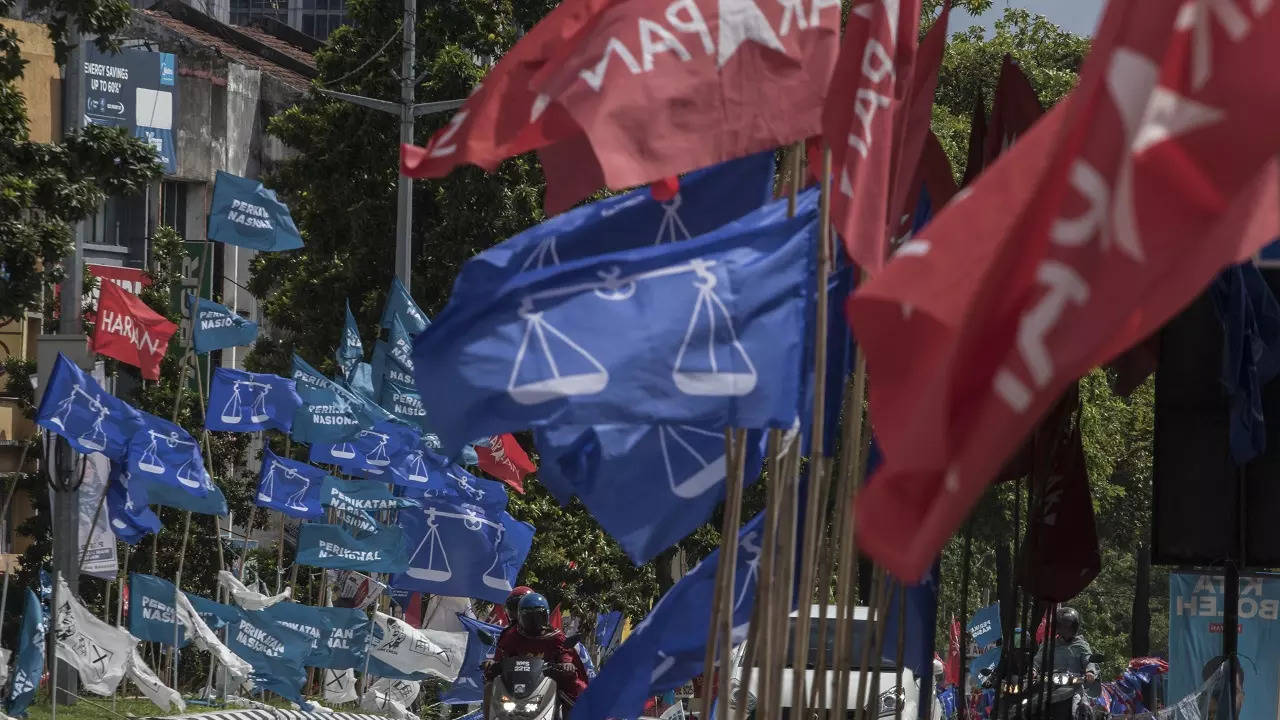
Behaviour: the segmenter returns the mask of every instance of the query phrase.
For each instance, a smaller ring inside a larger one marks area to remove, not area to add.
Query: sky
[[[1084,35],[1092,35],[1101,13],[1104,0],[994,0],[992,9],[976,17],[963,13],[951,19],[950,28],[952,32],[976,24],[985,26],[989,30],[993,28],[995,20],[1002,15],[1005,7],[1015,7],[1024,8],[1045,16],[1051,21],[1074,33]]]

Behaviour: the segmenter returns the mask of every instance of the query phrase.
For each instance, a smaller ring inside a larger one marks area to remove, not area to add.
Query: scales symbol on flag
[[[624,277],[617,268],[600,280],[551,289],[525,296],[517,313],[527,323],[514,361],[507,389],[508,395],[519,404],[533,405],[564,397],[595,394],[604,390],[609,382],[609,371],[584,348],[545,319],[544,312],[535,310],[535,301],[575,295],[590,290],[603,300],[617,302],[628,300],[634,295],[638,282],[692,273],[698,293],[682,343],[674,361],[671,378],[682,393],[697,396],[743,396],[753,391],[759,377],[749,356],[739,340],[727,308],[714,291],[718,279],[710,270],[716,261],[694,260]],[[539,356],[549,371],[549,377],[523,381],[526,362],[537,363]],[[726,349],[741,362],[741,370],[723,370],[716,351]],[[571,365],[573,360],[584,361],[590,368],[579,367],[577,372],[562,373],[560,367]],[[571,353],[571,363],[566,364],[563,356],[558,363],[555,354]],[[705,351],[706,362],[698,365],[697,358]],[[530,342],[536,343],[536,351],[530,352]],[[553,351],[552,344],[558,344],[560,349]]]
[[[451,579],[453,574],[446,550],[440,536],[437,518],[462,520],[467,530],[481,533],[486,526],[496,529],[494,560],[482,575],[482,582],[489,587],[509,592],[513,587],[505,577],[492,575],[497,568],[500,558],[499,552],[505,533],[505,527],[499,522],[495,522],[477,514],[476,509],[464,505],[465,514],[443,511],[433,507],[425,508],[428,530],[410,557],[406,574],[412,578],[434,582],[445,582]],[[427,563],[425,567],[416,567],[415,563],[425,545],[427,549]]]
[[[167,468],[157,453],[157,442],[165,442],[169,448],[175,448],[179,445],[189,446],[194,450],[196,442],[180,439],[175,431],[165,434],[149,429],[145,431],[149,435],[150,441],[137,463],[138,470],[155,475],[163,475]],[[202,472],[199,478],[193,477],[192,466],[194,455],[181,465],[175,476],[179,483],[188,488],[197,489],[206,486]]]
[[[242,386],[248,387],[252,395],[252,401],[249,407],[250,415],[246,422],[261,423],[271,418],[265,408],[265,399],[271,388],[269,384],[248,380],[237,379],[232,382],[232,393],[221,412],[221,418],[224,423],[237,424],[245,421],[244,414],[245,409],[240,394]]]
[[[426,483],[429,479],[429,469],[424,457],[424,451],[420,448],[414,450],[408,454],[408,466],[407,477],[410,482],[419,483]]]
[[[370,471],[376,474],[382,474],[380,468],[388,466],[390,461],[386,448],[390,439],[390,435],[363,428],[357,435],[357,438],[371,437],[379,439],[377,443],[365,456],[364,460]],[[334,445],[330,451],[331,456],[347,460],[356,458],[356,448],[351,443],[345,442],[338,445]]]
[[[723,433],[682,425],[657,425],[657,431],[670,490],[678,497],[685,499],[697,498],[713,488],[726,477]],[[688,454],[701,468],[679,482],[676,478],[676,469],[673,465],[672,454],[681,450]],[[695,442],[706,447],[695,447]]]
[[[678,213],[683,200],[678,192],[671,201],[660,204],[664,212],[653,244],[657,245],[691,239],[692,235]],[[560,265],[561,261],[557,246],[558,236],[551,235],[541,239],[533,249],[520,268],[520,272],[527,272]],[[624,209],[635,205],[651,197],[645,194],[638,194],[631,199],[611,208],[602,209],[599,214],[605,218],[609,217]]]
[[[97,414],[97,418],[89,429],[83,432],[77,439],[82,446],[99,452],[106,448],[106,436],[102,426],[105,419],[110,416],[110,411],[101,401],[99,397],[86,391],[81,384],[77,383],[71,387],[71,393],[58,403],[57,410],[49,421],[65,431],[72,432],[66,425],[70,412],[78,399],[83,399],[86,407]]]
[[[469,480],[464,476],[455,475],[452,471],[446,473],[446,475],[456,481],[461,488],[473,499],[478,502],[482,501],[485,496],[485,492],[471,484]]]
[[[261,502],[272,502],[274,498],[274,486],[276,479],[275,474],[278,469],[286,477],[292,479],[299,479],[302,483],[299,489],[288,497],[284,502],[287,506],[300,511],[309,511],[303,500],[305,495],[311,484],[311,479],[300,473],[295,469],[287,466],[273,459],[260,487],[257,499]]]

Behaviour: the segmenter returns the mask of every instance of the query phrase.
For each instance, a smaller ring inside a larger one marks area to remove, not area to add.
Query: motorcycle
[[[1042,675],[1024,686],[1017,682],[1006,681],[1002,691],[1000,707],[993,711],[992,717],[1013,720],[1094,720],[1093,702],[1085,688],[1085,677],[1064,671],[1053,671]],[[1091,662],[1102,662],[1102,657],[1099,653],[1090,657]]]
[[[545,674],[544,660],[534,657],[513,657],[502,660],[501,674],[490,683],[489,694],[489,720],[563,720],[564,714],[558,696],[557,686],[553,679]]]

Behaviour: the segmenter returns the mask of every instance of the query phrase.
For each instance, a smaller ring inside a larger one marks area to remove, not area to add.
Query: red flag
[[[901,0],[897,2],[861,2],[849,13],[840,55],[831,82],[828,101],[823,114],[823,134],[832,152],[832,218],[850,257],[866,272],[877,273],[884,263],[890,219],[893,190],[893,152],[899,141],[913,91],[912,65],[916,47],[921,0]]]
[[[491,475],[507,484],[520,493],[524,494],[523,479],[537,469],[535,465],[512,435],[508,434],[490,436],[487,442],[475,446],[480,468]]]
[[[1002,153],[1006,150],[1045,113],[1037,95],[1028,78],[1011,56],[1005,55],[996,89],[991,117],[982,147],[982,168],[987,167]]]
[[[953,617],[951,623],[949,638],[948,654],[944,672],[944,685],[958,685],[960,681],[961,669],[961,642],[962,630],[960,622]]]
[[[861,547],[900,577],[921,577],[1008,456],[1053,401],[1080,375],[1149,335],[1204,288],[1223,266],[1248,257],[1272,237],[1280,216],[1274,163],[1266,165],[1280,147],[1280,125],[1269,121],[1280,108],[1280,77],[1251,71],[1280,59],[1280,7],[1241,6],[1229,32],[1222,34],[1221,5],[1115,2],[1109,8],[1076,92],[1048,114],[973,184],[971,193],[951,205],[895,256],[894,262],[850,299],[850,319],[867,356],[872,377],[871,410],[886,462],[858,508]]]
[[[561,606],[557,604],[550,616],[549,621],[552,628],[563,631],[563,620]]]
[[[137,296],[124,290],[114,283],[106,282],[101,285],[98,311],[91,347],[94,352],[112,357],[140,368],[143,378],[154,380],[159,379],[159,366],[167,350],[169,340],[178,327],[152,310]]]
[[[422,624],[423,606],[423,597],[421,592],[412,592],[410,596],[409,604],[404,610],[404,620],[414,628],[420,628]]]
[[[979,97],[976,102],[971,120],[971,128],[965,170],[961,183],[966,188],[985,168],[984,157],[986,156],[985,147],[986,137],[988,133],[987,117],[983,98]]]

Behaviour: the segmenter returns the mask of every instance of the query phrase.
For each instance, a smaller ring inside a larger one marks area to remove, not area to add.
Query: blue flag
[[[345,324],[338,346],[335,350],[335,359],[343,375],[348,377],[357,364],[363,361],[364,357],[363,345],[357,324],[347,301],[345,305]]]
[[[382,384],[385,380],[387,357],[387,343],[379,337],[375,342],[373,351],[370,360],[372,382],[375,393],[374,395],[375,399],[381,397],[382,389]]]
[[[111,461],[111,469],[105,502],[111,529],[118,539],[135,546],[146,535],[159,532],[161,525],[159,518],[150,508],[141,490],[133,490],[130,486],[131,476],[124,463]]]
[[[339,525],[316,523],[304,523],[299,530],[297,561],[300,564],[333,569],[354,569],[366,572],[400,572],[409,566],[404,533],[398,526],[385,526],[373,535],[358,538],[347,532]]]
[[[268,448],[264,448],[260,472],[260,479],[255,500],[256,505],[276,510],[291,517],[300,518],[318,518],[325,515],[320,502],[322,488],[328,475],[324,471],[306,464],[278,456]]]
[[[448,455],[472,439],[529,427],[563,425],[680,423],[698,427],[791,427],[797,418],[812,293],[810,289],[817,229],[816,197],[807,191],[797,216],[788,220],[786,202],[773,203],[714,232],[686,242],[609,254],[514,278],[486,298],[461,296],[414,342],[415,377]]]
[[[312,445],[341,443],[350,440],[363,428],[371,427],[380,422],[391,419],[390,414],[369,400],[324,377],[298,356],[294,354],[294,367],[293,376],[303,403],[295,416],[291,434],[294,440]]]
[[[143,425],[134,435],[129,443],[128,466],[131,479],[145,484],[148,488],[163,485],[202,499],[212,491],[213,485],[204,467],[204,460],[199,450],[197,441],[183,428],[167,420],[142,412]]]
[[[344,383],[348,389],[372,401],[377,401],[377,392],[375,388],[371,364],[362,362],[356,362],[347,374]]]
[[[312,445],[309,457],[311,462],[337,465],[349,474],[384,480],[389,479],[388,474],[400,469],[405,462],[407,454],[420,444],[420,436],[413,428],[394,420],[380,422],[372,427],[359,430],[347,441],[326,445]]]
[[[602,425],[591,428],[556,427],[538,431],[534,439],[543,460],[539,477],[558,496],[568,490],[577,495],[602,528],[614,538],[633,562],[640,566],[705,524],[725,497],[725,432],[681,425],[624,426]],[[753,483],[759,475],[763,456],[762,433],[754,430],[749,435],[745,474],[746,482]]]
[[[594,636],[596,645],[600,648],[602,657],[609,651],[620,638],[620,632],[623,622],[622,612],[618,611],[612,611],[605,613],[597,614]]]
[[[18,639],[19,644],[7,707],[7,713],[12,716],[25,717],[27,708],[35,697],[44,669],[47,622],[39,597],[28,587],[25,591],[25,609]]]
[[[278,200],[275,192],[264,187],[259,181],[241,177],[219,170],[216,175],[213,196],[209,214],[208,237],[216,241],[262,251],[285,251],[303,247],[302,239],[287,207]]]
[[[130,440],[142,424],[139,412],[101,388],[95,380],[60,353],[45,388],[35,419],[37,424],[63,437],[73,448],[82,453],[101,452],[109,458],[122,461],[126,457]]]
[[[251,678],[255,685],[273,692],[306,707],[300,691],[307,677],[303,663],[311,651],[311,638],[278,622],[277,617],[268,610],[248,611],[241,609],[235,622],[228,628],[226,645],[235,654],[250,663],[254,669]]]
[[[575,649],[580,659],[587,674],[588,680],[592,680],[597,676],[597,671],[586,646],[579,642],[575,644]]]
[[[324,656],[313,656],[313,666],[333,669],[362,668],[367,651],[370,622],[367,616],[362,610],[351,608],[325,607],[315,609],[325,617],[326,621],[325,631],[320,641],[320,649]]]
[[[400,511],[399,524],[404,528],[409,550],[408,568],[393,576],[389,585],[397,588],[458,597],[472,597],[498,603],[503,602],[511,590],[530,548],[534,530],[532,526],[515,520],[507,512],[491,513],[477,505],[424,498],[422,508]]]
[[[503,628],[500,626],[482,622],[474,618],[459,614],[458,617],[469,633],[462,667],[456,680],[439,699],[446,704],[465,704],[482,702],[485,683],[483,661],[493,656],[496,649],[496,642]]]
[[[310,642],[310,650],[303,659],[304,666],[329,667],[325,664],[328,654],[327,649],[321,645],[329,634],[329,617],[321,612],[321,608],[283,601],[261,611],[270,616],[273,621],[307,637]]]
[[[414,385],[404,385],[385,376],[381,385],[380,404],[384,408],[398,419],[422,430],[427,430],[427,413],[421,397]]]
[[[1223,270],[1210,287],[1210,294],[1224,330],[1222,380],[1230,401],[1230,420],[1229,439],[1232,456],[1238,466],[1245,464],[1265,451],[1267,443],[1266,420],[1263,412],[1262,387],[1280,372],[1280,306],[1262,274],[1252,262],[1246,262]]]
[[[456,464],[423,447],[411,454],[409,463],[410,473],[405,476],[406,482],[396,482],[404,487],[408,496],[448,503],[477,505],[493,515],[503,511],[507,507],[508,497],[504,483],[477,477]]]
[[[338,509],[360,510],[374,512],[421,506],[420,502],[412,498],[394,495],[383,483],[364,481],[350,481],[330,476],[325,479],[321,491],[321,504]]]
[[[214,601],[204,597],[190,593],[184,593],[192,606],[203,621],[213,630],[218,630],[236,621],[239,615],[239,608]]]
[[[424,312],[420,309],[398,277],[393,277],[390,289],[384,307],[380,325],[384,329],[393,330],[393,320],[398,319],[406,331],[411,335],[417,335],[430,325],[430,321]]]
[[[634,718],[640,715],[646,699],[682,685],[691,678],[702,673],[719,553],[717,549],[673,587],[616,651],[578,700],[573,711],[572,720],[603,720],[607,718]],[[764,514],[760,513],[739,531],[740,548],[735,573],[732,645],[745,641],[754,603],[759,571]]]
[[[925,683],[933,675],[934,640],[939,582],[939,566],[936,561],[930,574],[921,584],[906,587],[904,600],[905,621],[903,661],[906,668],[911,670],[915,677]],[[899,592],[904,592],[903,588],[895,584],[891,595],[886,625],[883,658],[896,658],[897,654]],[[999,633],[999,619],[997,615],[995,632]]]
[[[198,304],[197,317],[193,332],[193,345],[196,353],[203,354],[225,348],[250,345],[256,340],[258,333],[258,325],[225,306],[203,298],[196,298],[188,293],[186,297],[188,309],[194,304]]]
[[[690,239],[712,231],[766,204],[773,194],[774,153],[769,151],[691,172],[681,178],[678,195],[666,204],[655,200],[647,186],[583,206],[555,216],[483,252],[464,265],[454,285],[455,295],[488,293],[519,273],[551,267],[603,254]]]
[[[228,514],[227,502],[220,488],[215,484],[209,482],[209,492],[202,497],[164,483],[155,483],[135,475],[130,479],[130,484],[137,496],[145,497],[148,504],[159,505],[205,514],[224,516]],[[204,478],[208,478],[207,473]]]
[[[208,430],[246,432],[274,429],[285,433],[290,432],[295,415],[302,403],[293,380],[270,374],[253,373],[229,368],[219,367],[214,369],[210,384],[210,395],[205,424]]]
[[[142,641],[159,643],[170,646],[174,644],[177,619],[174,607],[176,591],[173,583],[151,575],[136,573],[129,573],[129,609],[128,614],[129,632]],[[177,628],[178,647],[185,647],[189,641],[185,628],[179,624]]]

